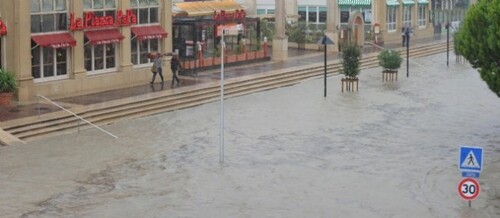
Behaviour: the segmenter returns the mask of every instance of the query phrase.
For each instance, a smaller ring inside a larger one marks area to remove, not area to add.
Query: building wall
[[[372,0],[372,27],[370,31],[373,31],[373,25],[378,24],[380,25],[380,38],[386,42],[390,41],[394,41],[401,40],[401,29],[403,26],[403,4],[401,3],[397,10],[396,26],[396,30],[392,31],[388,31],[387,26],[386,18],[387,8],[386,0]],[[418,5],[416,2],[412,8],[412,27],[414,34],[415,32],[414,38],[424,38],[431,37],[433,33],[433,27],[429,21],[429,12],[431,9],[432,2],[433,1],[429,0],[429,4],[427,4],[426,15],[426,25],[422,27],[418,26]],[[296,0],[298,6],[326,6],[326,0]],[[257,0],[257,9],[262,8],[274,8],[274,1]],[[298,15],[298,10],[295,9],[294,15]],[[287,13],[291,13],[288,10]],[[401,0],[397,1],[402,2]],[[340,17],[340,13],[338,16]]]
[[[116,69],[110,72],[95,74],[89,74],[85,68],[84,55],[84,30],[69,31],[70,35],[76,40],[76,45],[68,49],[69,55],[67,68],[67,78],[45,81],[35,80],[32,74],[31,1],[23,0],[2,0],[0,9],[1,17],[8,29],[7,35],[2,38],[2,50],[3,66],[16,74],[19,80],[18,100],[23,101],[35,100],[37,95],[43,95],[53,99],[92,93],[120,88],[146,84],[151,80],[150,64],[133,65],[131,59],[131,26],[124,26],[118,27],[119,32],[126,38],[115,44],[117,50],[116,57]],[[159,23],[169,35],[172,28],[172,21],[171,10],[172,4],[171,0],[159,0]],[[76,17],[83,17],[83,0],[68,0],[68,13],[74,13]],[[160,40],[160,52],[172,52],[172,40],[168,36]],[[130,0],[116,0],[116,11],[130,9]],[[166,81],[172,76],[168,66],[169,57],[164,57],[163,66],[163,73]]]

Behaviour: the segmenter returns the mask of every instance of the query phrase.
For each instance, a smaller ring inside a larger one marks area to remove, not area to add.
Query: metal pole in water
[[[406,49],[407,53],[407,77],[409,77],[409,49],[410,35],[410,31],[408,26],[405,33],[406,46],[407,50]]]
[[[324,97],[328,96],[327,95],[327,46],[325,40],[326,42],[326,34],[324,37]]]
[[[448,22],[446,25],[447,33],[447,66],[449,66],[449,30],[450,26]]]
[[[40,119],[40,98],[38,95],[37,102],[38,115],[38,119]]]
[[[221,98],[221,106],[220,104],[221,109],[220,132],[220,163],[224,163],[224,53],[225,45],[224,38],[225,30],[222,31],[221,42],[221,67],[220,84],[221,94],[220,92]]]

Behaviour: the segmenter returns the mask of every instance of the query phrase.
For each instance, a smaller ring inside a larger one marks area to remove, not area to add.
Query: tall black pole
[[[324,97],[328,96],[327,95],[327,50],[326,37],[325,35],[324,42]]]
[[[449,27],[450,29],[449,23],[446,24],[447,34],[447,66],[449,66]]]
[[[410,35],[410,31],[408,27],[405,30],[405,34],[406,46],[407,50],[406,48],[407,54],[407,77],[409,77],[409,51]]]

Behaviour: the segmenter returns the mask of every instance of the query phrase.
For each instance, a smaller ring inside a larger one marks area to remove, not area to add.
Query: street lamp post
[[[320,45],[324,45],[324,97],[328,96],[327,95],[327,45],[332,45],[334,44],[332,40],[328,37],[325,34],[322,38],[317,41],[317,44]]]
[[[447,66],[449,66],[449,34],[450,24],[449,21],[446,25],[447,33]]]
[[[404,32],[405,36],[406,45],[407,61],[407,77],[409,77],[409,51],[410,35],[410,27],[406,26],[408,27],[405,27],[405,34]]]
[[[220,84],[220,113],[221,111],[220,118],[220,163],[224,163],[224,55],[225,45],[224,36],[227,30],[223,30],[221,36],[221,63]]]

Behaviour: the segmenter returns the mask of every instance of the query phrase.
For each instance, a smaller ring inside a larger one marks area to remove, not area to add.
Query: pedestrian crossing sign
[[[461,146],[460,149],[460,153],[458,166],[461,171],[466,171],[481,172],[482,168],[483,158],[483,148],[479,147]]]

